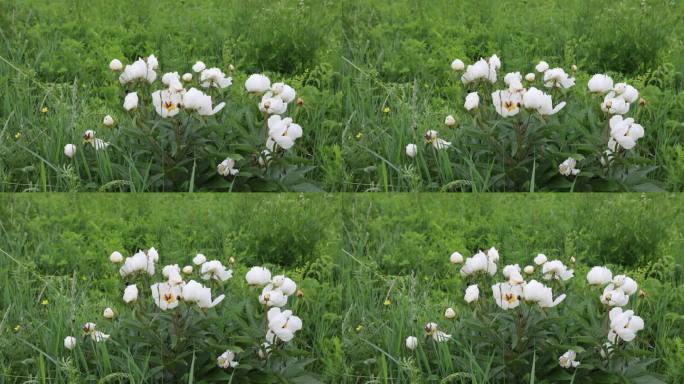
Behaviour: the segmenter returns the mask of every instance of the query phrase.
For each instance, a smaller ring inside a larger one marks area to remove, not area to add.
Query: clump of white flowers
[[[573,350],[569,350],[559,357],[559,365],[564,368],[575,368],[579,366],[580,362],[576,360],[577,356],[576,352]]]
[[[559,168],[559,173],[564,176],[574,176],[578,175],[581,171],[577,168],[576,169],[577,163],[577,162],[574,158],[570,157],[569,157],[560,164],[558,168]]]
[[[302,320],[290,310],[281,309],[286,306],[288,302],[288,298],[297,292],[297,285],[293,280],[283,275],[277,275],[273,276],[267,268],[259,266],[254,266],[246,273],[245,278],[246,282],[251,286],[263,288],[258,298],[259,302],[267,309],[268,328],[264,345],[264,350],[269,351],[274,344],[279,340],[283,342],[288,342],[292,340],[296,332],[302,329]]]
[[[632,149],[636,146],[637,140],[644,136],[644,128],[639,124],[635,123],[634,118],[627,118],[623,117],[630,112],[631,108],[639,99],[639,91],[634,87],[624,82],[615,84],[612,78],[605,74],[596,74],[588,81],[588,88],[590,92],[604,96],[603,100],[600,105],[602,111],[609,115],[609,119],[610,137],[608,141],[608,146],[603,163],[609,162],[613,159],[613,154],[621,149],[628,150]]]
[[[557,113],[565,106],[566,102],[561,102],[554,106],[552,96],[532,86],[528,90],[523,84],[523,78],[521,72],[510,72],[504,75],[504,84],[508,88],[496,90],[491,93],[492,104],[496,112],[502,117],[512,117],[517,115],[523,108],[532,112],[536,112],[542,116],[549,116]],[[462,83],[467,86],[475,85],[479,82],[486,82],[496,85],[498,77],[497,72],[502,66],[501,61],[497,55],[493,55],[488,59],[482,58],[476,62],[466,67],[461,77]],[[549,89],[567,89],[575,86],[575,79],[569,75],[561,68],[554,68],[550,69],[548,63],[542,61],[535,66],[537,71],[543,74],[542,85]],[[477,91],[468,93],[465,99],[464,108],[469,111],[478,107],[480,103],[480,98]],[[534,73],[528,73],[524,79],[531,83],[535,81],[536,77]],[[452,65],[452,69],[459,71],[464,67]]]
[[[304,134],[301,126],[293,122],[292,118],[282,116],[287,112],[289,104],[296,100],[296,92],[294,88],[282,82],[272,83],[268,77],[262,74],[251,74],[245,82],[245,88],[247,92],[261,97],[258,107],[265,118],[265,124],[268,129],[268,136],[266,140],[266,150],[270,153],[274,152],[279,148],[286,150],[291,149],[294,145],[296,140]]]
[[[605,266],[594,266],[587,274],[586,279],[589,284],[598,287],[605,286],[599,297],[600,302],[607,307],[611,308],[609,313],[610,327],[608,334],[608,340],[609,346],[616,344],[618,340],[631,341],[635,338],[637,331],[644,329],[644,323],[642,318],[635,315],[632,310],[623,310],[623,307],[629,304],[630,297],[637,293],[638,289],[638,285],[635,280],[625,275],[617,275],[613,276],[612,272]]]

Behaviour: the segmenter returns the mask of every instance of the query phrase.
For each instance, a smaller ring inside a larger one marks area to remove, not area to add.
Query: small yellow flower
[[[45,107],[42,107],[40,111],[42,112],[40,113],[47,113],[48,111],[48,107],[44,106]]]
[[[43,299],[45,300],[42,300],[41,304],[44,305],[44,306],[49,304],[49,301],[47,299]]]
[[[364,328],[363,325],[359,324],[356,328],[356,332],[361,332],[363,329]]]
[[[357,138],[355,139],[361,139],[363,137],[363,133],[362,132],[358,132],[355,137]]]
[[[22,329],[21,325],[17,325],[14,327],[14,331],[16,332],[18,332]]]
[[[387,105],[383,110],[384,113],[389,113],[390,111],[390,109]]]
[[[21,132],[17,132],[15,135],[15,139],[19,140],[22,136]]]
[[[389,299],[385,299],[384,303],[382,303],[386,306],[387,306],[391,305],[391,300]]]

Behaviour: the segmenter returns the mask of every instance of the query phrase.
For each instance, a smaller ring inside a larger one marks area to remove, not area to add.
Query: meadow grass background
[[[436,352],[423,349],[415,355],[404,348],[404,338],[410,334],[421,335],[423,323],[437,320],[447,331],[459,334],[457,329],[450,329],[442,317],[445,307],[455,307],[461,319],[469,319],[469,311],[462,303],[463,286],[448,258],[455,249],[468,256],[480,248],[496,246],[502,254],[501,265],[527,262],[540,251],[567,264],[574,255],[577,285],[581,285],[588,267],[606,263],[613,271],[633,276],[648,296],[637,301],[647,326],[635,341],[648,350],[648,358],[657,359],[648,369],[668,384],[683,380],[684,342],[684,286],[684,221],[682,196],[661,194],[583,195],[577,197],[554,195],[476,195],[457,198],[440,194],[350,195],[167,195],[54,194],[50,195],[0,195],[0,382],[86,381],[122,372],[132,372],[139,383],[148,377],[146,358],[125,352],[126,342],[112,329],[114,343],[106,344],[110,360],[86,369],[79,360],[67,360],[61,341],[88,320],[99,319],[104,306],[120,307],[122,284],[107,259],[113,249],[128,254],[141,247],[158,247],[162,263],[188,263],[197,251],[225,262],[232,255],[236,260],[227,303],[240,298],[247,291],[240,279],[249,266],[263,263],[294,278],[306,294],[296,302],[296,311],[306,325],[294,341],[305,357],[315,359],[309,368],[325,383],[410,382],[437,382],[465,368],[472,376],[451,376],[451,382],[493,382],[494,372],[487,367],[490,357],[474,354],[469,360],[460,352],[472,346],[468,339],[458,338],[459,351],[448,348]],[[538,356],[537,383],[557,364],[557,356]]]
[[[58,191],[71,190],[144,191],[165,189],[156,182],[165,175],[125,147],[115,147],[98,157],[80,151],[72,162],[61,153],[65,143],[80,143],[85,129],[95,129],[101,137],[118,145],[120,132],[101,126],[102,117],[110,113],[121,123],[127,122],[120,109],[120,92],[106,65],[114,57],[127,61],[153,53],[159,56],[163,69],[187,68],[198,59],[221,68],[236,65],[229,100],[243,101],[242,84],[248,73],[262,72],[293,85],[306,102],[297,117],[305,132],[294,151],[312,169],[306,176],[316,187],[329,191],[378,191],[505,190],[494,182],[505,172],[472,151],[457,129],[449,130],[441,125],[447,113],[463,120],[463,93],[448,65],[456,57],[469,61],[496,53],[503,58],[504,70],[530,70],[539,59],[567,69],[574,63],[580,68],[573,97],[586,100],[585,87],[590,74],[605,71],[636,86],[649,103],[638,118],[647,131],[634,152],[652,166],[646,174],[650,189],[681,190],[684,185],[684,150],[682,146],[684,106],[682,92],[684,65],[684,2],[672,0],[630,0],[618,2],[570,0],[544,2],[416,0],[271,1],[181,1],[162,4],[155,1],[1,0],[0,11],[0,189],[6,191]],[[407,142],[419,142],[426,129],[439,129],[442,137],[454,143],[454,151],[438,156],[420,154],[414,162],[403,154]],[[537,174],[557,166],[562,159],[536,159]],[[212,189],[197,179],[174,187],[182,191]],[[562,120],[568,131],[583,132],[586,120]],[[235,143],[213,143],[217,152],[226,153]],[[577,140],[605,141],[598,131]],[[223,158],[206,159],[207,173]],[[580,146],[574,137],[565,151],[573,152]],[[224,114],[240,114],[230,101]],[[550,185],[538,185],[536,190],[559,189]],[[530,185],[516,185],[516,189],[530,190]],[[611,189],[633,188],[622,185]]]

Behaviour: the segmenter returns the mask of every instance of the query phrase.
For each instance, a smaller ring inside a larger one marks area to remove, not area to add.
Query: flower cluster
[[[554,307],[565,299],[565,294],[560,295],[554,300],[552,288],[534,279],[526,282],[523,277],[521,267],[517,264],[503,266],[502,274],[506,281],[498,282],[491,286],[494,301],[502,309],[506,310],[513,309],[519,306],[521,300],[536,304],[541,308],[547,308]],[[460,270],[460,275],[466,278],[480,272],[491,277],[495,276],[497,271],[497,263],[500,257],[497,249],[493,247],[485,252],[480,251],[473,256],[464,260],[457,251],[451,255],[450,260],[453,264],[464,263]],[[573,270],[568,268],[559,260],[548,261],[545,255],[539,253],[534,262],[542,268],[542,279],[547,280],[556,280],[565,281],[573,277]],[[476,283],[466,287],[464,299],[467,303],[471,303],[479,299],[479,287]],[[525,274],[531,274],[535,271],[533,266],[526,266],[524,270]]]
[[[283,310],[282,308],[287,305],[288,297],[296,293],[297,287],[296,283],[291,279],[283,275],[272,276],[271,272],[265,267],[254,266],[246,273],[245,278],[248,284],[252,286],[261,287],[262,291],[258,298],[259,302],[267,308],[267,312],[268,330],[266,334],[266,342],[262,345],[263,349],[262,353],[268,353],[273,345],[279,340],[283,342],[288,342],[292,340],[296,332],[302,329],[302,321],[299,317],[295,316],[291,310]]]
[[[261,99],[258,105],[259,110],[265,115],[268,132],[268,136],[266,140],[266,148],[262,153],[263,157],[267,159],[278,147],[287,150],[293,147],[296,140],[302,136],[303,132],[301,126],[293,122],[292,118],[286,117],[282,117],[287,111],[288,105],[294,101],[296,97],[296,91],[290,86],[282,82],[272,84],[269,78],[261,74],[253,74],[245,81],[245,88],[247,92],[261,96]]]
[[[644,328],[644,323],[642,318],[635,315],[632,310],[622,310],[624,306],[628,305],[630,297],[636,293],[638,289],[638,284],[631,278],[625,275],[619,275],[613,276],[612,272],[606,267],[602,266],[595,266],[588,273],[586,277],[588,283],[593,286],[604,287],[602,294],[599,296],[600,302],[606,306],[612,308],[609,312],[610,328],[608,332],[608,350],[619,340],[631,341],[636,337],[636,333]]]
[[[601,105],[601,110],[610,116],[609,122],[610,136],[606,153],[606,157],[610,160],[614,152],[617,152],[621,148],[628,150],[635,147],[638,139],[644,137],[644,128],[635,122],[633,118],[627,118],[623,117],[630,112],[632,105],[639,101],[639,93],[636,88],[624,82],[615,84],[613,80],[610,76],[603,74],[596,74],[588,81],[588,88],[590,92],[605,96]]]
[[[504,83],[508,88],[494,91],[491,95],[493,107],[501,117],[511,117],[517,115],[522,108],[535,112],[542,116],[548,116],[557,113],[565,106],[566,102],[560,102],[554,108],[552,96],[537,88],[532,86],[537,77],[534,73],[529,73],[523,78],[520,72],[511,72],[504,75]],[[497,72],[502,66],[501,60],[496,54],[487,59],[482,58],[474,64],[464,67],[463,62],[458,59],[452,62],[452,68],[456,71],[465,70],[460,79],[464,85],[470,86],[484,80],[492,84],[497,84]],[[548,63],[541,61],[535,68],[542,76],[543,87],[550,89],[566,89],[575,85],[575,79],[571,77],[561,68],[550,69]],[[475,91],[468,94],[465,99],[464,108],[469,111],[479,107],[480,95]],[[531,84],[527,89],[523,84],[523,79]]]

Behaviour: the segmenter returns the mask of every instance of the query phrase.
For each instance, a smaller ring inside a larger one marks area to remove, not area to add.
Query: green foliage
[[[581,113],[577,119],[560,119],[547,127],[557,133],[551,142],[537,141],[532,152],[514,166],[501,166],[498,153],[469,153],[471,143],[464,139],[467,126],[441,132],[444,139],[454,142],[453,154],[411,162],[402,151],[407,142],[419,142],[424,131],[438,127],[448,113],[461,122],[468,121],[448,62],[457,56],[467,62],[496,53],[504,60],[504,69],[528,69],[540,59],[565,68],[578,64],[578,86],[572,97],[579,101],[588,74],[607,72],[638,87],[648,103],[637,118],[647,131],[628,163],[610,175],[588,168],[573,190],[611,190],[682,189],[676,146],[682,142],[681,116],[684,111],[681,90],[684,70],[681,15],[683,3],[671,0],[627,1],[618,4],[581,0],[520,3],[516,1],[433,1],[428,8],[421,1],[274,1],[266,7],[255,1],[185,1],[161,7],[154,1],[7,0],[0,3],[0,141],[0,191],[107,191],[230,190],[231,184],[217,178],[213,169],[222,152],[240,153],[249,164],[258,156],[255,145],[261,127],[251,125],[252,116],[241,109],[237,90],[225,111],[229,118],[204,124],[206,142],[194,141],[192,155],[162,166],[124,128],[100,128],[103,115],[110,114],[123,121],[111,107],[120,104],[121,95],[105,68],[114,56],[126,62],[154,52],[168,68],[184,68],[199,58],[226,71],[230,64],[236,65],[234,89],[252,72],[263,72],[296,86],[305,103],[296,116],[305,133],[294,156],[269,174],[256,167],[244,170],[253,179],[248,183],[232,185],[233,190],[284,190],[373,191],[530,190],[533,172],[535,190],[568,190],[574,187],[551,173],[564,154],[580,154],[590,163],[601,154],[593,148],[606,143],[598,131],[600,120]],[[81,134],[89,128],[119,146],[98,157],[81,151],[73,164],[61,153],[65,143],[81,144]],[[291,169],[292,161],[303,168]]]

